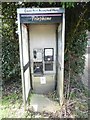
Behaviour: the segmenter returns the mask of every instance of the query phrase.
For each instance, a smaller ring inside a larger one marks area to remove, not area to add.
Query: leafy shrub
[[[13,26],[11,26],[11,23],[6,24],[7,20],[6,22],[4,19],[2,29],[3,30],[2,35],[2,76],[4,81],[5,81],[12,78],[14,79],[19,77],[20,75],[20,71],[19,56],[19,47],[18,40],[15,38],[14,37],[13,33],[14,34],[12,30],[13,30]]]
[[[69,7],[70,6],[69,3],[65,3],[65,5],[67,7],[68,6],[68,9],[66,9],[66,29],[65,34],[66,32],[65,50],[65,80],[68,79],[69,73],[70,72],[71,79],[75,78],[76,77],[80,74],[83,73],[85,58],[84,56],[87,44],[86,31],[85,33],[87,21],[85,17],[85,15],[89,16],[88,15],[90,14],[85,14],[86,12],[89,13],[86,10],[90,11],[89,8],[90,8],[88,4],[89,3],[80,3],[80,6],[79,3],[72,8]],[[15,25],[16,17],[16,9],[20,7],[31,7],[33,6],[38,7],[36,6],[45,7],[51,7],[49,6],[57,7],[62,6],[64,3],[17,3],[11,2],[13,3],[2,3],[2,12],[3,16],[2,27],[2,76],[4,80],[8,80],[7,79],[19,77],[20,73],[19,54],[19,44],[18,39],[15,32],[17,28],[16,23]],[[71,7],[73,5],[72,3]]]

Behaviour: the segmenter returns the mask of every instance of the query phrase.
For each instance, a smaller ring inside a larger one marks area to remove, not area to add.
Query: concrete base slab
[[[60,110],[60,106],[58,102],[57,101],[53,101],[46,97],[46,96],[38,94],[33,94],[31,97],[30,103],[30,107],[32,107],[34,112],[43,112],[44,111],[49,112],[53,112],[53,113],[57,111],[58,110]]]

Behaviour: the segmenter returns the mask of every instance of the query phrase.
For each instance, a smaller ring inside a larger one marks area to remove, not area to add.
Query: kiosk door
[[[21,29],[22,35],[21,33],[22,42],[22,46],[20,46],[22,51],[19,51],[23,53],[21,54],[23,55],[21,56],[20,57],[23,67],[22,65],[23,69],[21,69],[22,73],[22,79],[23,93],[23,98],[25,103],[28,99],[29,94],[31,89],[30,74],[30,68],[29,63],[30,65],[29,60],[29,53],[28,48],[29,50],[28,41],[28,37],[27,26],[23,24],[21,25]],[[22,59],[21,59],[21,57],[22,57],[24,58]]]

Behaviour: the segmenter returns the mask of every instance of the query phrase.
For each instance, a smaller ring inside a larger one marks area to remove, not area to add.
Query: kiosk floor
[[[60,107],[58,102],[57,101],[53,101],[46,97],[46,96],[38,94],[33,94],[31,97],[30,103],[30,107],[32,107],[33,111],[38,112],[44,112],[42,111],[49,112],[57,112],[55,111],[60,110]]]

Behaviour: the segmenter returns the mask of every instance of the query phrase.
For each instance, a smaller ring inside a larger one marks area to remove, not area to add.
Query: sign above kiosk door
[[[21,14],[20,17],[20,22],[23,23],[60,23],[61,22],[62,14]]]

